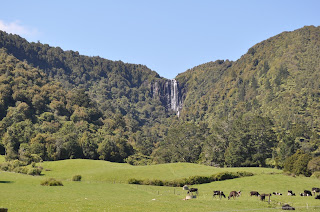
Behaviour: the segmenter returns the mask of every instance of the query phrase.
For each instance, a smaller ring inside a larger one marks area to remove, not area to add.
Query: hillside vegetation
[[[215,62],[210,62],[193,68],[175,77],[186,91],[184,105],[180,118],[186,121],[206,122],[218,141],[212,144],[218,151],[227,152],[221,158],[228,164],[237,165],[232,161],[227,161],[228,152],[239,153],[245,156],[239,159],[245,165],[247,158],[253,155],[248,148],[239,148],[245,146],[250,147],[250,141],[259,138],[259,142],[263,142],[263,138],[255,132],[248,133],[250,129],[266,132],[266,127],[271,131],[266,135],[271,143],[266,143],[265,147],[271,151],[268,157],[272,156],[274,165],[283,163],[288,156],[300,149],[307,153],[319,154],[319,132],[320,86],[319,82],[320,72],[320,27],[309,26],[290,32],[284,32],[255,45],[249,49],[247,53],[235,62],[219,60]],[[216,156],[212,157],[208,151],[208,159],[221,163]],[[253,152],[260,151],[255,146]],[[233,129],[237,129],[234,133],[230,133]]]
[[[75,158],[98,159],[140,165],[159,163],[190,162],[222,167],[227,166],[239,167],[241,166],[284,167],[291,172],[295,166],[295,174],[311,175],[311,169],[307,170],[307,165],[310,160],[319,156],[319,121],[320,27],[308,26],[291,32],[284,32],[253,46],[238,61],[220,60],[199,65],[175,77],[179,84],[179,94],[183,102],[179,117],[175,115],[168,105],[171,93],[168,80],[160,77],[157,73],[142,65],[127,64],[120,61],[112,61],[98,57],[88,57],[73,51],[64,51],[60,48],[38,43],[30,43],[18,36],[0,31],[0,154],[6,154],[6,160],[18,159],[28,164],[34,162]],[[294,164],[297,158],[303,158],[301,164]],[[311,168],[315,171],[320,168]]]

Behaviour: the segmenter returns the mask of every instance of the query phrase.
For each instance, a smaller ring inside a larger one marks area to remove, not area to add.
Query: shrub
[[[213,177],[216,181],[220,181],[230,179],[237,178],[240,176],[235,173],[227,172],[222,172],[214,175],[213,176]]]
[[[240,178],[241,177],[253,176],[254,174],[250,172],[244,171],[237,171],[239,172],[236,172]]]
[[[320,172],[318,171],[316,172],[314,172],[311,177],[316,177],[314,178],[320,179]]]
[[[53,178],[48,178],[50,179],[47,179],[41,182],[41,185],[46,186],[63,186],[62,182],[57,180]]]
[[[75,175],[72,177],[72,181],[81,181],[82,177],[81,175]]]
[[[136,178],[132,178],[128,180],[128,184],[141,184],[142,181],[140,180],[134,179]]]
[[[29,175],[34,175],[32,176],[36,175],[40,175],[42,170],[41,168],[30,168],[27,173]]]
[[[186,183],[185,184],[193,185],[194,184],[199,184],[208,183],[212,182],[212,178],[211,177],[199,176],[192,176],[188,178]]]

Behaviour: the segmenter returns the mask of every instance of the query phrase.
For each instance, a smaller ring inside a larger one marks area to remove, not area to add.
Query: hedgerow
[[[187,178],[171,180],[172,181],[161,180],[155,179],[157,180],[144,179],[146,180],[141,180],[133,178],[129,179],[128,182],[130,184],[151,185],[158,186],[161,186],[182,187],[184,185],[188,185],[201,184],[208,183],[216,181],[221,181],[225,180],[232,179],[249,176],[253,176],[253,173],[248,172],[244,171],[241,171],[237,172],[223,172],[219,173],[209,176],[191,176]]]

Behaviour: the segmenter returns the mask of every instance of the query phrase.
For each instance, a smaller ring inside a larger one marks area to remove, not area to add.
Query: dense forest
[[[29,42],[21,37],[0,31],[0,153],[5,154],[7,160],[18,159],[27,163],[43,160],[57,160],[71,158],[98,159],[139,165],[157,163],[188,162],[219,166],[269,166],[283,168],[294,157],[306,155],[306,163],[320,155],[319,143],[320,121],[320,27],[308,26],[292,32],[284,32],[253,46],[237,61],[219,60],[197,66],[177,76],[179,103],[179,117],[172,108],[173,94],[171,81],[163,78],[145,66],[112,61],[98,57],[88,57],[73,51],[64,51],[58,47],[52,47],[46,44]]]

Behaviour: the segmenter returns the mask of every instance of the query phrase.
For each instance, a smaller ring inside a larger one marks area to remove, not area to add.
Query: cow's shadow
[[[15,181],[0,181],[0,183],[13,183]]]

